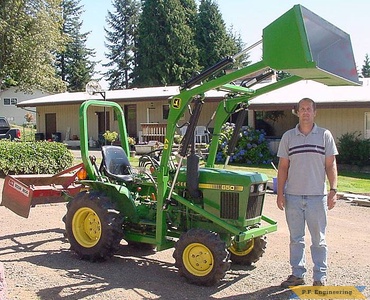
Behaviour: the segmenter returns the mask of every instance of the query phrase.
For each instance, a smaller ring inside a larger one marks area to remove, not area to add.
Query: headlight
[[[82,168],[77,172],[77,176],[78,180],[83,180],[87,178],[87,171],[83,168]]]
[[[255,185],[251,185],[250,188],[250,193],[254,193],[255,191]]]
[[[258,190],[259,192],[263,192],[264,190],[264,184],[259,184],[258,186]]]

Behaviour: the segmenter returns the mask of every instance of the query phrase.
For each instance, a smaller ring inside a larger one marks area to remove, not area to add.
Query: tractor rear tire
[[[202,229],[192,229],[182,234],[176,244],[173,256],[175,260],[175,265],[179,270],[179,274],[184,277],[185,277],[188,282],[193,284],[207,286],[215,285],[223,278],[230,267],[229,254],[226,248],[225,242],[221,240],[218,234]]]
[[[71,246],[71,250],[75,252],[80,259],[92,261],[101,261],[111,257],[118,251],[123,234],[122,226],[123,222],[123,218],[111,200],[103,194],[98,192],[83,192],[79,194],[67,204],[67,215],[63,218],[66,228],[66,234]]]
[[[250,266],[253,263],[257,262],[263,255],[265,253],[267,241],[266,240],[266,236],[261,236],[256,238],[255,238],[248,243],[246,243],[245,247],[242,251],[238,250],[232,245],[229,249],[230,254],[230,258],[233,264],[244,265]]]

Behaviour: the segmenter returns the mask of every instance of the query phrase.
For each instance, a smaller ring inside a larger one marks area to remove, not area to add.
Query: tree
[[[217,4],[211,0],[201,0],[199,8],[198,18],[196,28],[197,35],[196,36],[196,43],[199,50],[199,63],[204,68],[210,67],[218,62],[226,56],[230,56],[238,52],[238,47],[236,44],[236,40],[231,36],[227,32],[225,24],[223,20]]]
[[[233,28],[233,26],[232,25],[229,29],[228,35],[230,36],[236,48],[236,50],[235,54],[236,54],[244,50],[245,46],[245,44],[242,39],[241,35],[236,33]],[[252,61],[248,60],[250,56],[249,53],[244,53],[238,57],[235,61],[232,67],[236,69],[239,69],[243,67],[248,66],[251,62]]]
[[[107,78],[107,80],[110,84],[110,89],[130,88],[129,87],[132,81],[132,73],[136,65],[137,47],[137,29],[139,21],[141,3],[136,0],[114,0],[113,5],[115,12],[108,12],[107,22],[112,31],[105,29],[107,42],[105,44],[109,51],[109,53],[105,55],[110,61],[108,63],[103,65],[103,66],[111,68],[104,74]]]
[[[95,51],[86,47],[86,43],[89,33],[81,33],[82,21],[80,20],[82,12],[82,6],[79,5],[80,0],[62,0],[63,24],[62,33],[69,38],[68,39],[65,49],[57,54],[57,65],[56,63],[57,73],[67,85],[67,90],[71,92],[84,91],[87,84],[95,74],[94,70],[96,63],[90,60],[90,58],[95,56]]]
[[[180,0],[180,2],[181,4],[184,9],[186,17],[186,22],[190,28],[194,31],[194,35],[195,34],[197,17],[197,6],[194,0]]]
[[[361,72],[364,78],[369,78],[370,76],[370,61],[369,56],[367,53],[365,56],[364,65],[362,67],[362,72]]]
[[[183,3],[190,3],[190,0],[146,0],[143,5],[142,13],[140,17],[138,32],[138,49],[137,66],[135,69],[135,85],[140,86],[157,86],[175,84],[180,84],[189,79],[194,72],[198,70],[198,51],[194,39],[194,30],[188,25],[191,20],[191,14],[189,14],[189,6],[184,7]]]
[[[61,31],[62,23],[60,4],[61,0],[2,0],[0,3],[0,87],[3,88],[12,85],[16,85],[21,91],[30,92],[35,89],[51,92],[55,92],[64,90],[65,86],[60,78],[57,77],[54,69],[55,59],[55,53],[62,50],[65,40]]]

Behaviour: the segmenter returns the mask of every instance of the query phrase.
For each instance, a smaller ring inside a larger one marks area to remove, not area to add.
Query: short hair
[[[316,111],[316,103],[310,98],[302,98],[298,103],[296,108],[296,112],[298,112],[301,102],[306,101],[311,102],[313,107],[314,111]]]

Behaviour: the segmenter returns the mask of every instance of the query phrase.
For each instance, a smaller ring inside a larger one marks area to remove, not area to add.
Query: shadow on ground
[[[4,236],[0,237],[0,244],[7,240],[8,246],[0,247],[0,257],[7,255],[8,259],[0,258],[4,262],[16,262],[20,259],[13,259],[11,254],[15,252],[20,253],[24,251],[25,255],[22,260],[38,266],[49,268],[55,278],[47,283],[54,286],[38,289],[37,296],[41,299],[61,299],[76,300],[91,296],[97,297],[101,293],[106,298],[113,289],[119,299],[128,294],[133,299],[147,299],[151,298],[172,299],[214,299],[225,290],[231,287],[239,281],[248,277],[254,267],[245,268],[238,266],[234,267],[218,285],[211,287],[205,287],[188,284],[183,278],[179,277],[178,272],[172,263],[156,257],[156,253],[152,251],[139,249],[123,244],[117,254],[110,260],[99,263],[94,263],[80,260],[68,249],[69,245],[64,236],[64,230],[57,228],[49,230],[35,231]],[[231,296],[222,299],[272,299],[277,300],[290,299],[292,292],[273,286],[249,293]],[[41,250],[43,245],[51,242],[57,242],[62,245],[56,250]],[[28,241],[30,236],[37,236],[38,240],[25,243],[22,242],[26,237]],[[173,253],[168,253],[167,258]]]

